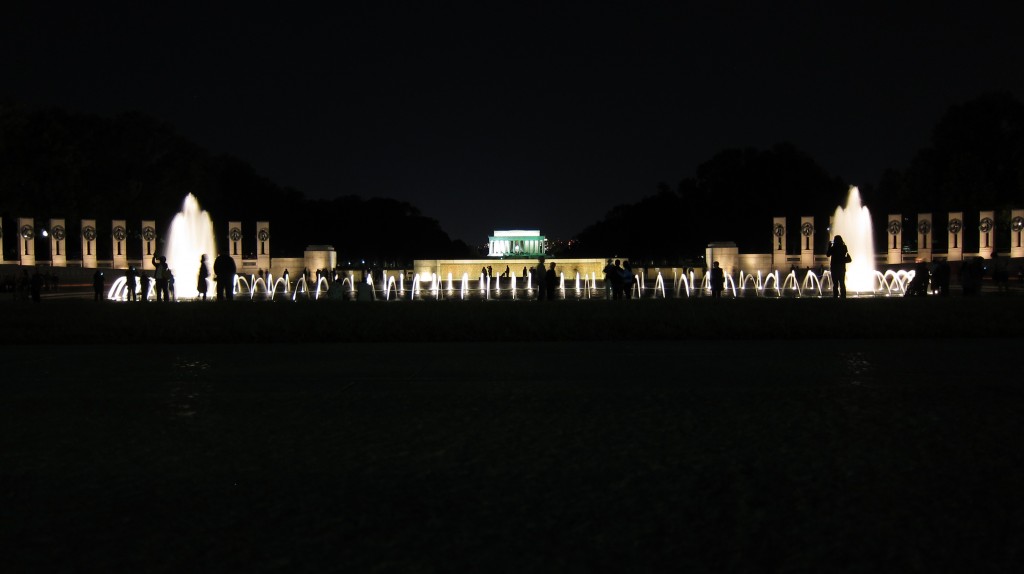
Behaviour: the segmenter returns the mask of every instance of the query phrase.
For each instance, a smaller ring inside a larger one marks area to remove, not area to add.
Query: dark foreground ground
[[[941,339],[597,341],[188,345],[33,345],[0,347],[4,375],[0,388],[0,568],[5,572],[368,571],[572,571],[1017,572],[1024,563],[1024,401],[1020,373],[1021,339],[943,338]]]
[[[992,293],[982,297],[860,298],[846,300],[749,298],[743,299],[650,299],[626,301],[591,300],[546,302],[520,301],[262,302],[99,303],[78,299],[45,299],[39,304],[0,298],[0,344],[72,344],[173,343],[177,344],[373,342],[391,344],[398,342],[627,341],[656,340],[750,340],[980,338],[1021,337],[1019,317],[1024,316],[1024,297],[1015,293]]]

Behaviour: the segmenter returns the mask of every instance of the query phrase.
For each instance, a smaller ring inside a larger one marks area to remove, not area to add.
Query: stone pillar
[[[995,215],[994,211],[980,211],[979,216],[979,256],[985,259],[990,259],[995,248],[994,229],[994,223]]]
[[[948,261],[963,261],[963,212],[949,212],[948,229],[949,235],[947,257]]]
[[[269,270],[271,266],[269,221],[257,221],[257,269]]]
[[[933,232],[932,217],[930,213],[920,213],[918,216],[918,223],[917,227],[918,233],[918,258],[927,262],[932,260],[933,238],[932,234]]]
[[[241,242],[242,238],[241,222],[237,221],[229,221],[228,226],[229,230],[228,235],[228,254],[234,261],[238,272],[242,273],[242,246]]]
[[[127,233],[125,220],[112,220],[112,269],[128,269],[127,258]]]
[[[18,242],[19,264],[23,266],[33,266],[36,264],[35,243],[35,235],[34,220],[31,218],[18,218]]]
[[[0,218],[0,264],[5,264],[5,254],[3,246],[3,225],[2,218]]]
[[[772,261],[773,269],[785,268],[787,261],[786,255],[787,243],[786,217],[773,217]]]
[[[156,224],[155,220],[142,220],[141,246],[142,270],[151,270],[155,269],[152,260],[157,253],[157,243]]]
[[[1024,209],[1013,209],[1011,213],[1010,240],[1011,249],[1010,256],[1015,258],[1024,256],[1024,236]]]
[[[814,231],[813,216],[805,216],[801,218],[801,240],[800,263],[800,268],[809,268],[814,266]]]
[[[901,214],[890,214],[888,218],[887,229],[889,236],[887,250],[887,264],[902,264],[902,218]]]
[[[94,219],[82,219],[82,268],[97,268],[97,263],[96,238],[97,238],[96,223]]]
[[[66,267],[67,263],[66,244],[67,234],[64,219],[50,219],[49,223],[50,231],[50,241],[51,265],[54,267]]]
[[[739,262],[739,250],[734,242],[713,242],[708,245],[706,249],[706,263],[709,270],[712,266],[714,261],[719,261],[721,267],[726,275],[735,277],[738,271],[737,267]]]

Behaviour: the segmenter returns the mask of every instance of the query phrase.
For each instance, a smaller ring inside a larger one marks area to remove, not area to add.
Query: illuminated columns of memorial
[[[963,212],[950,212],[949,214],[947,230],[949,234],[947,252],[947,257],[948,261],[963,261]]]
[[[773,235],[772,244],[773,248],[772,255],[773,267],[776,269],[785,265],[786,261],[786,244],[787,234],[785,217],[773,217]]]
[[[994,223],[995,215],[994,211],[980,211],[979,216],[979,256],[985,259],[990,259],[994,250]]]
[[[918,236],[918,258],[924,261],[932,261],[933,235],[932,213],[920,213],[918,216],[917,230]]]
[[[142,220],[142,229],[140,237],[142,258],[141,267],[144,270],[153,270],[155,267],[152,260],[156,253],[157,241],[156,224],[155,220]]]
[[[31,218],[18,218],[17,228],[18,230],[18,244],[19,264],[25,266],[34,266],[36,259],[34,245],[35,233],[34,220]]]
[[[96,268],[97,264],[96,241],[97,237],[96,222],[94,219],[83,219],[81,231],[82,241],[82,268]]]
[[[67,267],[67,262],[66,245],[67,233],[64,219],[57,219],[53,218],[49,220],[50,231],[49,236],[51,265],[54,267]]]
[[[1013,209],[1011,212],[1010,230],[1010,257],[1024,257],[1024,236],[1024,209]]]
[[[257,246],[256,255],[257,253],[257,268],[269,272],[271,264],[270,249],[270,244],[269,221],[258,221],[256,234]]]
[[[887,227],[887,232],[889,236],[887,248],[887,264],[902,264],[902,218],[901,214],[890,214],[888,218]]]
[[[801,218],[801,229],[800,227],[801,236],[800,266],[803,268],[809,268],[813,267],[815,258],[814,249],[814,234],[815,230],[812,216],[805,216]]]
[[[112,221],[112,231],[111,235],[112,243],[112,269],[128,269],[126,247],[127,229],[125,220],[118,219]]]
[[[241,221],[228,221],[228,254],[234,261],[237,269],[241,272],[242,266],[242,230]]]

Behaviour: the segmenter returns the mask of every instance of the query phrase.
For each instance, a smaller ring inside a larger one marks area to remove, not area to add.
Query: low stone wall
[[[522,278],[524,267],[533,272],[539,261],[534,258],[482,258],[469,260],[415,260],[413,271],[423,277],[429,277],[433,272],[445,280],[450,272],[456,280],[466,273],[471,280],[479,277],[484,267],[491,266],[493,276],[497,277],[503,274],[507,265],[510,273]],[[575,278],[575,274],[586,275],[595,274],[598,280],[603,279],[603,269],[606,264],[606,259],[584,258],[562,258],[552,257],[545,259],[545,265],[556,264],[556,272],[564,273],[567,278]]]

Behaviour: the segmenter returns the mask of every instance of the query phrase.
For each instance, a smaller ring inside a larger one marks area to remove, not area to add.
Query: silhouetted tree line
[[[772,217],[792,213],[806,215],[834,209],[836,198],[846,194],[847,185],[840,179],[829,175],[815,161],[791,144],[783,143],[766,150],[750,148],[724,150],[697,168],[696,177],[683,180],[674,189],[665,183],[658,184],[658,192],[636,203],[614,207],[603,220],[590,226],[578,235],[577,255],[597,255],[622,252],[635,260],[654,263],[695,261],[711,241],[735,241],[742,251],[768,251]]]
[[[735,241],[743,252],[764,252],[770,249],[771,217],[785,215],[790,219],[788,245],[799,246],[798,216],[813,215],[817,231],[824,230],[836,206],[845,203],[848,185],[838,177],[831,176],[810,157],[786,142],[765,151],[751,148],[723,150],[697,168],[696,177],[683,180],[674,188],[662,182],[654,194],[636,203],[614,207],[603,219],[577,234],[576,255],[628,254],[632,258],[651,262],[696,260],[711,241]],[[980,209],[996,209],[996,248],[1007,249],[1010,209],[1024,207],[1024,106],[1009,93],[988,94],[948,109],[934,128],[929,146],[919,151],[906,169],[887,169],[877,183],[859,182],[862,198],[872,211],[877,246],[887,241],[885,227],[888,213],[902,213],[906,224],[914,224],[917,213],[932,213],[934,229],[945,230],[949,210],[964,211],[964,226],[977,230]],[[977,249],[978,233],[964,233],[966,250]],[[912,227],[904,236],[904,244],[915,248],[917,236]],[[946,235],[936,231],[934,248],[945,249]],[[816,233],[817,249],[824,252],[827,233]]]
[[[198,197],[203,208],[213,214],[220,249],[225,249],[228,219],[243,221],[243,251],[255,253],[255,221],[270,220],[272,255],[298,254],[309,244],[333,244],[341,261],[403,262],[418,257],[464,257],[472,250],[461,241],[452,241],[435,220],[425,217],[409,203],[388,199],[363,199],[350,195],[329,201],[308,199],[295,189],[282,187],[259,175],[245,161],[226,155],[214,155],[175,133],[169,125],[137,112],[109,118],[51,108],[37,109],[8,102],[0,105],[0,213],[8,223],[5,230],[12,230],[13,218],[31,216],[41,223],[54,216],[67,219],[69,255],[82,252],[78,232],[82,218],[95,218],[98,223],[100,257],[110,256],[110,220],[121,217],[128,221],[130,238],[142,233],[137,227],[142,218],[155,218],[162,236],[189,191]],[[137,242],[129,241],[129,256],[139,256]]]
[[[965,229],[977,230],[980,209],[996,209],[995,234],[997,249],[1008,249],[1011,209],[1024,207],[1024,106],[1010,93],[993,93],[948,108],[933,130],[928,146],[918,151],[908,167],[902,170],[890,169],[885,172],[875,188],[869,190],[871,200],[885,210],[881,215],[890,212],[914,215],[919,212],[933,212],[933,227],[945,230],[949,211],[963,211]],[[964,233],[965,250],[977,250],[978,233]],[[947,234],[935,234],[935,248],[946,248]],[[916,234],[912,233],[909,239],[916,242]]]
[[[474,257],[475,251],[461,241],[452,241],[435,220],[423,216],[413,205],[390,199],[365,199],[348,195],[329,200],[308,200],[297,190],[280,186],[256,173],[248,163],[227,155],[215,156],[177,134],[166,124],[137,112],[111,118],[0,103],[0,214],[9,221],[18,216],[65,217],[69,230],[79,230],[82,217],[98,219],[100,257],[109,256],[109,221],[117,216],[136,226],[143,217],[156,217],[163,234],[188,191],[198,195],[202,206],[214,215],[219,243],[225,239],[227,219],[243,220],[243,251],[254,253],[255,220],[271,220],[272,255],[298,254],[309,244],[331,244],[337,249],[340,261],[404,262],[420,257]],[[710,241],[735,241],[742,251],[761,252],[769,249],[771,217],[784,215],[790,218],[788,245],[799,245],[798,216],[813,215],[821,232],[834,208],[845,201],[848,183],[830,174],[794,145],[783,142],[769,149],[726,149],[698,166],[695,175],[674,185],[659,183],[655,193],[637,202],[616,206],[602,219],[580,232],[565,256],[604,256],[620,253],[645,263],[696,261]],[[976,228],[979,209],[996,209],[996,246],[1005,249],[1011,208],[1024,206],[1024,106],[1010,94],[989,94],[950,108],[934,127],[929,146],[919,151],[906,169],[886,169],[878,183],[860,183],[862,196],[875,217],[876,245],[884,242],[887,213],[902,213],[909,224],[918,212],[932,212],[935,229],[945,229],[948,210],[963,210],[965,227]],[[80,252],[77,233],[69,235],[68,253]],[[964,248],[976,249],[977,234],[966,233]],[[946,234],[935,233],[935,249],[945,249]],[[818,250],[824,252],[827,233],[817,233]],[[904,243],[913,246],[917,234],[904,233]],[[129,242],[129,256],[137,256],[137,242]]]

